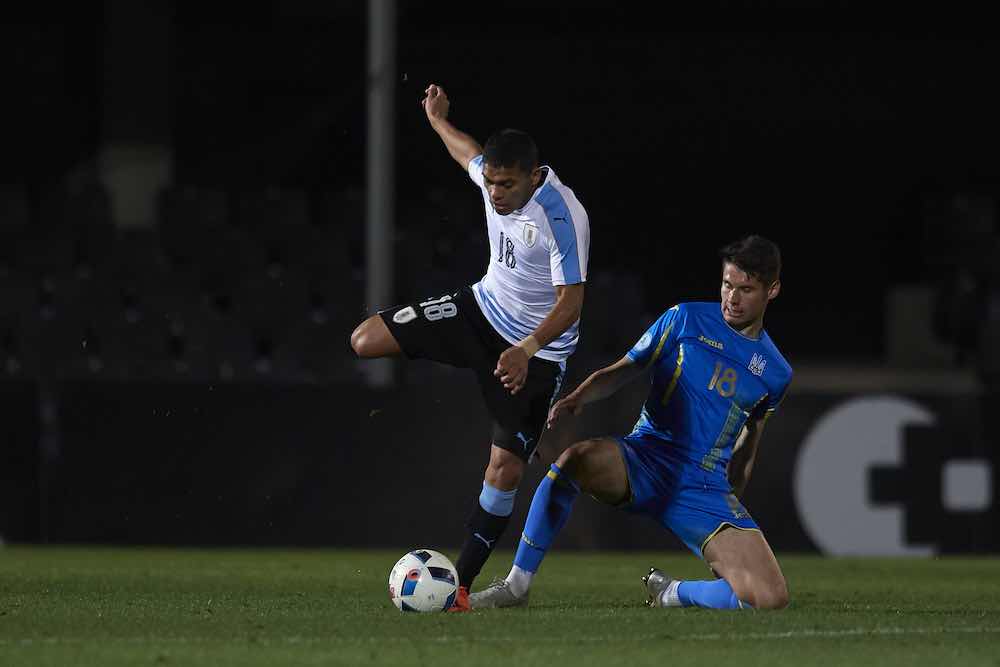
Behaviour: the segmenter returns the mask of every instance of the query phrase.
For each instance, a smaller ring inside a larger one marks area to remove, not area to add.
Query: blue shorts
[[[724,527],[729,526],[746,530],[761,530],[732,492],[730,484],[723,474],[707,472],[697,464],[677,456],[675,444],[647,435],[633,435],[617,438],[626,466],[631,498],[621,507],[627,511],[649,516],[671,531],[700,558],[704,558],[702,550],[707,542]]]

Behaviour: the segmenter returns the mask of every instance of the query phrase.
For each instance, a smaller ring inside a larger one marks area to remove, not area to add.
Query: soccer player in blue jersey
[[[450,154],[482,192],[491,251],[484,277],[476,283],[440,297],[392,307],[366,319],[352,332],[351,346],[360,358],[399,356],[428,359],[474,371],[493,424],[490,455],[480,495],[467,525],[467,535],[456,563],[460,583],[453,610],[469,611],[468,590],[509,521],[524,467],[535,451],[553,401],[564,377],[566,362],[577,346],[589,254],[589,219],[581,203],[550,166],[538,164],[538,149],[527,133],[504,129],[491,136],[483,146],[448,121],[450,103],[442,87],[429,85],[422,103],[428,120]]]
[[[780,403],[791,380],[792,370],[762,327],[765,309],[780,291],[780,251],[774,243],[759,236],[749,236],[722,249],[721,303],[681,303],[664,312],[622,359],[593,373],[578,388],[551,407],[549,427],[566,413],[578,415],[585,405],[609,396],[644,372],[651,375],[650,391],[632,433],[624,437],[601,437],[575,443],[561,454],[535,492],[509,577],[469,597],[473,609],[526,605],[530,584],[549,546],[566,521],[576,496],[584,492],[603,502],[653,518],[680,538],[719,578],[706,581],[676,581],[655,567],[643,578],[650,607],[693,606],[729,609],[749,607],[760,609],[784,608],[789,601],[786,583],[778,563],[763,534],[739,499],[750,477],[766,421]]]

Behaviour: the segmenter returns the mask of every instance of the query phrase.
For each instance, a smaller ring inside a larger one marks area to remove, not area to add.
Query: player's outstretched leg
[[[514,454],[493,444],[489,464],[486,470],[483,488],[472,514],[467,523],[467,535],[455,565],[459,576],[459,591],[451,611],[470,611],[469,589],[507,527],[514,505],[517,487],[523,474],[524,462]]]
[[[537,488],[532,500],[522,536],[516,553],[511,573],[506,580],[498,581],[485,590],[470,596],[470,603],[473,608],[486,608],[519,606],[527,604],[530,583],[551,543],[570,515],[572,504],[579,493],[579,486],[566,475],[558,463],[550,465],[550,469]]]
[[[534,495],[512,568],[506,579],[470,596],[471,608],[509,607],[527,604],[530,585],[547,551],[569,517],[573,502],[582,490],[603,501],[614,504],[622,500],[628,494],[628,484],[624,464],[616,442],[609,439],[596,439],[577,443],[564,451],[539,484]]]

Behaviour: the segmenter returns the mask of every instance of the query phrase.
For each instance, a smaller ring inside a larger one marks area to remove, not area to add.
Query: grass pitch
[[[0,665],[241,665],[547,665],[758,665],[1000,665],[1000,559],[828,559],[779,555],[790,585],[792,605],[783,612],[723,612],[695,609],[646,609],[639,578],[652,563],[682,578],[706,578],[704,566],[687,554],[552,553],[542,566],[528,609],[487,610],[466,614],[401,614],[391,605],[386,590],[387,571],[403,551],[323,551],[102,549],[8,547],[0,550]],[[508,569],[511,553],[495,553],[475,589]]]

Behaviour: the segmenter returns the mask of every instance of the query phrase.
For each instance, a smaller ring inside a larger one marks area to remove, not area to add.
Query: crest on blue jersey
[[[526,246],[530,248],[534,246],[538,236],[538,228],[534,225],[530,223],[525,223],[522,230],[522,239]]]
[[[767,361],[760,353],[754,353],[750,362],[748,365],[748,369],[755,375],[759,377],[764,371]]]

